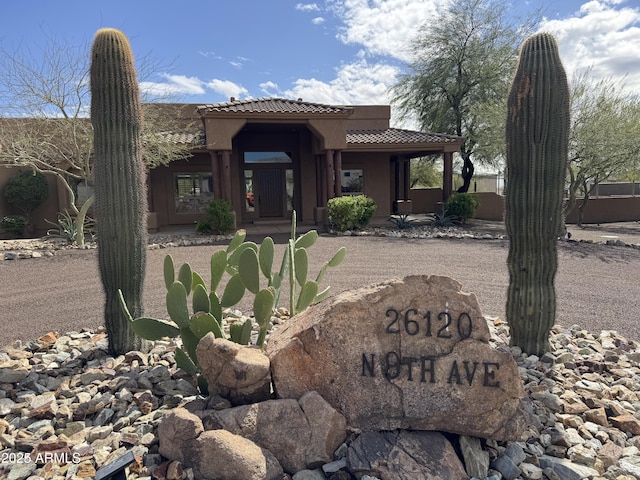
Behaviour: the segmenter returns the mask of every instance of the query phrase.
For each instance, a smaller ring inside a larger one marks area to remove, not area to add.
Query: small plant
[[[472,195],[468,193],[456,193],[449,197],[446,203],[446,210],[448,214],[456,216],[460,222],[464,224],[468,220],[474,216],[478,208],[479,204],[478,200]]]
[[[449,214],[449,213],[445,205],[443,203],[442,208],[440,213],[434,213],[429,215],[431,225],[437,227],[449,227],[454,226],[460,223],[460,222],[457,216]]]
[[[12,215],[6,216],[0,221],[0,226],[15,237],[18,237],[22,235],[25,227],[27,224],[27,218],[21,215]]]
[[[374,200],[364,195],[359,195],[355,196],[343,196],[330,199],[328,203],[328,218],[333,228],[338,231],[343,231],[363,228],[369,223],[375,212],[377,207]]]
[[[57,223],[45,219],[46,222],[53,227],[47,230],[45,237],[46,240],[51,240],[58,239],[65,240],[70,243],[76,242],[77,238],[77,223],[76,221],[67,210],[63,212],[58,213]],[[84,233],[85,237],[94,238],[95,221],[91,218],[85,215],[84,222]]]
[[[415,219],[411,219],[409,214],[398,214],[392,215],[387,220],[392,223],[400,230],[407,229],[413,227],[415,223]]]
[[[231,204],[228,200],[220,199],[214,199],[209,204],[207,208],[207,216],[206,220],[197,222],[196,229],[199,233],[208,234],[217,234],[222,235],[226,234],[234,228],[234,218]]]

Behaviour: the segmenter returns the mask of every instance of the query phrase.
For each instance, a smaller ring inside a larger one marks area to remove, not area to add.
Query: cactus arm
[[[138,317],[140,318],[133,319],[131,323],[133,329],[137,335],[144,339],[153,341],[161,339],[165,337],[174,338],[180,334],[180,330],[173,324],[163,320],[145,317]]]
[[[171,255],[166,255],[164,259],[163,270],[163,276],[165,285],[168,290],[175,280],[175,269],[173,259]]]
[[[178,277],[178,281],[183,284],[186,290],[187,295],[189,295],[192,289],[193,273],[191,267],[188,263],[184,263],[179,270]]]
[[[210,264],[211,276],[210,291],[213,292],[217,289],[222,278],[224,274],[227,264],[227,252],[223,250],[219,251],[212,255]]]
[[[190,321],[187,303],[187,294],[184,285],[180,282],[176,280],[170,287],[166,295],[166,303],[167,311],[171,320],[177,324],[180,328],[188,327]]]

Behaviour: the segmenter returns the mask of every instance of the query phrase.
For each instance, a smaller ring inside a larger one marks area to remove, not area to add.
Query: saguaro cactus
[[[119,303],[118,289],[122,291],[129,310],[136,318],[143,314],[142,294],[145,272],[147,235],[146,222],[147,211],[145,173],[142,157],[141,143],[142,114],[136,73],[131,48],[125,35],[116,29],[100,29],[94,39],[90,72],[91,92],[91,118],[94,130],[95,173],[95,211],[97,223],[99,269],[106,296],[104,313],[110,352],[116,354],[142,348],[144,341],[135,335]]]
[[[507,153],[506,208],[505,222],[510,241],[508,264],[510,280],[505,314],[511,330],[511,344],[521,347],[526,353],[540,355],[548,350],[548,335],[555,320],[556,300],[554,280],[557,269],[557,239],[563,223],[562,208],[564,183],[567,163],[570,115],[569,110],[569,91],[565,71],[561,62],[555,37],[547,33],[540,33],[527,38],[521,49],[519,62],[508,99],[508,111],[506,131]]]

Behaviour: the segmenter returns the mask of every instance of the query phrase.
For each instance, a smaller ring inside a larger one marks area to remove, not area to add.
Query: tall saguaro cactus
[[[519,62],[508,99],[508,111],[506,131],[507,151],[506,210],[505,221],[510,243],[508,258],[509,281],[506,315],[511,331],[511,344],[521,347],[526,353],[540,355],[548,350],[548,337],[555,320],[556,300],[554,280],[557,269],[557,240],[563,224],[562,207],[567,160],[570,117],[568,84],[555,38],[547,33],[540,33],[527,38],[521,49]]]
[[[120,306],[117,290],[121,289],[133,317],[143,316],[142,296],[146,261],[147,230],[146,223],[147,209],[145,175],[141,148],[142,111],[136,73],[131,49],[127,37],[116,29],[100,29],[94,39],[90,72],[91,92],[91,118],[94,130],[95,174],[95,209],[97,224],[99,269],[106,297],[104,314],[110,353],[119,354],[143,347],[143,341],[135,335]]]

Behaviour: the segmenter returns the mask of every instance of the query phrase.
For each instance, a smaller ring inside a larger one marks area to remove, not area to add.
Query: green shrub
[[[197,222],[196,229],[199,233],[208,234],[217,234],[224,235],[233,229],[234,225],[234,218],[231,204],[228,200],[220,199],[214,199],[209,204],[207,210],[207,216],[206,220]]]
[[[0,225],[8,232],[17,237],[21,236],[27,223],[26,217],[19,215],[9,215],[11,216],[6,216],[0,221]]]
[[[478,200],[471,194],[467,193],[456,193],[449,197],[446,203],[445,208],[447,214],[457,217],[462,224],[466,223],[466,221],[474,216],[478,208],[479,204]]]
[[[47,198],[49,193],[47,180],[42,173],[33,171],[23,170],[11,177],[5,185],[4,194],[7,204],[25,217],[29,221],[31,213],[41,205]]]
[[[334,229],[338,231],[343,231],[364,228],[370,221],[377,208],[374,200],[364,195],[358,195],[356,196],[343,196],[330,199],[328,203],[328,219]]]

